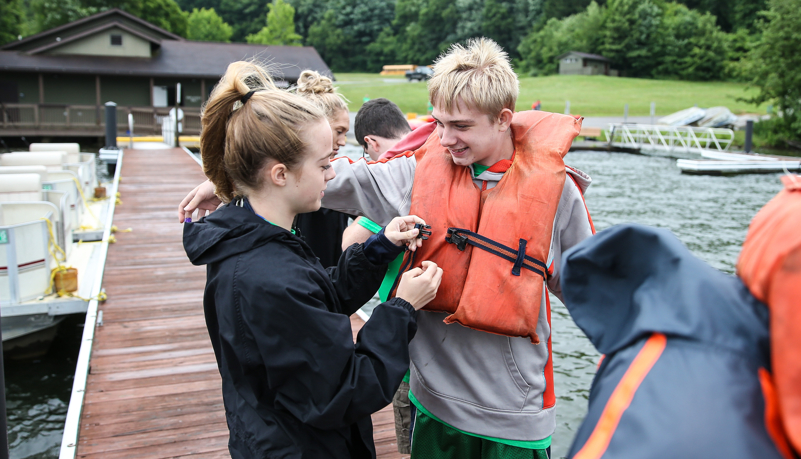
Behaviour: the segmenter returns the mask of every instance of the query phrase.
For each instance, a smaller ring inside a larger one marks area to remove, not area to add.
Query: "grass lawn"
[[[607,77],[603,76],[565,76],[556,75],[544,77],[521,77],[520,82],[520,94],[516,110],[530,109],[533,101],[542,100],[542,110],[563,113],[567,99],[571,104],[571,113],[586,116],[623,116],[624,104],[629,103],[629,116],[649,116],[651,102],[656,102],[656,116],[660,117],[696,105],[702,108],[721,105],[726,106],[735,113],[765,113],[767,106],[757,106],[737,101],[737,97],[746,97],[754,93],[754,89],[747,90],[743,83],[723,82],[696,82]],[[350,100],[349,109],[356,112],[361,105],[364,97],[375,98],[384,97],[398,104],[403,112],[425,113],[427,106],[427,90],[424,82],[408,83],[403,76],[389,77],[376,74],[337,73],[335,85]]]

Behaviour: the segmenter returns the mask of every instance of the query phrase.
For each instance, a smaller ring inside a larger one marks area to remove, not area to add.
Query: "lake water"
[[[718,177],[681,175],[673,159],[613,153],[574,152],[567,155],[565,162],[592,175],[593,183],[586,195],[586,201],[598,231],[622,222],[636,222],[670,229],[698,256],[722,271],[732,273],[751,218],[781,187],[777,174]],[[11,459],[57,458],[80,340],[82,320],[68,320],[63,324],[49,354],[40,359],[17,362],[6,360],[6,381]],[[575,324],[557,298],[552,297],[552,315],[555,386],[557,398],[557,425],[552,448],[554,457],[564,457],[585,413],[589,389],[599,355]],[[345,152],[352,157],[361,157],[360,149],[350,148]]]

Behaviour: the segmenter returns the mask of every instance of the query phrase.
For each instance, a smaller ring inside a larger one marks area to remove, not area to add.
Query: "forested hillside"
[[[0,44],[30,35],[109,8],[117,7],[191,40],[248,42],[271,45],[314,46],[334,72],[377,72],[385,64],[429,64],[450,45],[479,35],[493,38],[506,49],[521,75],[551,75],[558,71],[557,57],[571,50],[605,55],[622,76],[682,80],[745,80],[761,90],[754,102],[772,102],[782,116],[775,129],[793,138],[801,138],[801,35],[801,0],[510,0],[0,0]]]
[[[613,67],[630,76],[710,80],[738,77],[730,64],[738,62],[759,37],[761,31],[758,12],[766,9],[766,0],[687,0],[676,3],[657,0],[253,0],[3,0],[0,5],[3,24],[0,40],[8,41],[53,27],[108,8],[117,7],[189,39],[314,46],[334,71],[376,71],[388,63],[430,64],[449,45],[476,36],[490,36],[504,47],[522,70],[531,74],[551,74],[557,71],[556,57],[569,50],[601,54],[612,59]]]

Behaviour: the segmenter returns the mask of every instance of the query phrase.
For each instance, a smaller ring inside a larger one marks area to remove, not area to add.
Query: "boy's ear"
[[[510,128],[514,114],[510,109],[504,108],[501,112],[498,117],[498,121],[499,127],[501,132],[504,132]]]
[[[365,143],[369,146],[375,151],[377,152],[380,145],[379,145],[378,141],[367,136],[365,136],[364,139]]]

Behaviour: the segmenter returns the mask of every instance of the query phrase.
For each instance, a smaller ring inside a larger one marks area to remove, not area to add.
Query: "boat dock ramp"
[[[120,203],[114,212],[114,224],[120,228],[132,228],[131,232],[116,234],[116,243],[109,245],[103,282],[108,299],[88,312],[61,450],[60,458],[172,458],[179,457],[228,458],[228,434],[221,392],[221,381],[204,321],[202,299],[205,282],[205,268],[191,265],[182,248],[182,226],[176,222],[176,205],[190,189],[205,179],[200,166],[186,150],[168,147],[163,149],[125,150],[118,163]],[[376,448],[380,458],[398,458],[391,406],[373,415]],[[352,316],[354,336],[363,323],[357,316]]]
[[[570,150],[609,151],[670,157],[676,159],[676,164],[683,174],[728,175],[750,173],[772,173],[788,171],[801,171],[801,159],[739,152],[728,151],[734,139],[734,130],[723,128],[704,128],[680,126],[615,123],[609,125],[607,129],[593,128],[583,128],[580,135],[586,140],[574,142]]]

